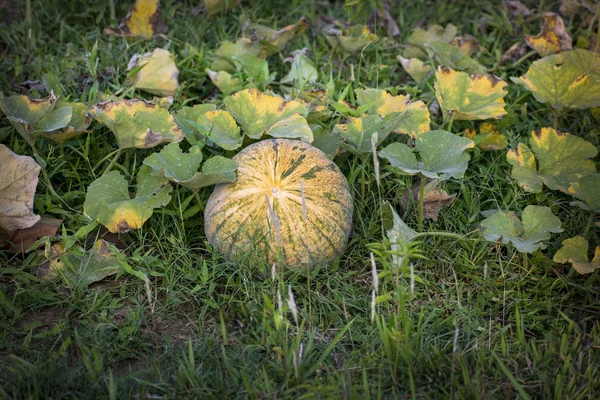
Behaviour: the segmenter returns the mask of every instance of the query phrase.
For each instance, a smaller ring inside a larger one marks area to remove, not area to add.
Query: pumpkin
[[[233,158],[237,165],[237,180],[233,183],[220,184],[216,186],[205,207],[205,233],[212,247],[234,262],[245,256],[256,262],[258,256],[269,265],[276,262],[289,266],[306,266],[329,263],[339,255],[346,245],[351,231],[353,203],[347,180],[336,165],[320,150],[299,140],[274,139],[260,141],[245,148]]]

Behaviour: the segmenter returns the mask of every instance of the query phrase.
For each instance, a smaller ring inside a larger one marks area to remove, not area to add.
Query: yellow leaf
[[[135,4],[121,23],[118,28],[106,28],[105,32],[112,35],[131,37],[140,37],[148,39],[154,36],[167,33],[167,26],[163,19],[159,0],[137,0]]]
[[[178,78],[179,72],[175,64],[173,55],[165,49],[158,48],[151,52],[141,55],[137,54],[133,56],[129,63],[128,70],[141,66],[142,67],[133,78],[135,88],[160,96],[174,96],[179,88]]]
[[[564,22],[560,16],[554,13],[550,12],[545,14],[544,14],[542,22],[542,32],[536,36],[525,35],[525,39],[526,43],[543,57],[551,54],[555,54],[564,50],[568,50],[572,48],[572,39],[565,30]]]
[[[504,89],[506,82],[493,75],[471,75],[440,66],[436,74],[435,91],[436,97],[444,113],[445,118],[451,116],[458,120],[476,120],[492,118],[500,118],[506,115],[504,97],[508,93]]]

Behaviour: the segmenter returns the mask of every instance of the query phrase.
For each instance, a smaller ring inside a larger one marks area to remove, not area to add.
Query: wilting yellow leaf
[[[542,32],[536,36],[531,36],[525,35],[525,40],[529,46],[535,50],[543,57],[551,54],[555,54],[564,50],[568,50],[572,48],[572,39],[565,30],[564,23],[561,17],[557,14],[551,12],[544,14],[542,22]]]
[[[133,56],[128,65],[128,70],[141,66],[142,67],[133,78],[135,88],[160,96],[174,96],[179,88],[178,78],[179,72],[175,64],[173,55],[165,49],[158,48],[153,51],[143,55],[137,54]]]
[[[592,260],[588,262],[588,251],[589,245],[586,239],[580,235],[572,238],[567,239],[562,242],[562,246],[556,253],[553,258],[553,261],[559,263],[564,263],[569,262],[578,273],[583,274],[591,273],[600,268],[600,246],[596,246]]]
[[[504,89],[506,82],[493,75],[471,75],[440,66],[436,74],[435,91],[436,97],[446,117],[453,117],[458,120],[476,120],[492,118],[500,118],[506,115],[504,97],[508,93]]]
[[[115,35],[130,37],[140,37],[148,39],[154,36],[167,33],[167,26],[163,19],[159,0],[137,0],[135,4],[121,23],[118,28],[106,28],[104,32]]]
[[[493,125],[489,123],[484,122],[479,129],[480,134],[473,139],[477,147],[482,151],[494,151],[503,149],[508,146],[508,141],[506,137]]]

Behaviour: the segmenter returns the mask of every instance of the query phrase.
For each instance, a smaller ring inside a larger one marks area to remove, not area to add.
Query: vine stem
[[[112,168],[120,156],[122,151],[122,149],[118,149],[115,155],[105,170],[102,175],[106,175]]]
[[[426,180],[424,176],[421,176],[421,180],[419,193],[418,214],[418,223],[419,227],[422,227],[423,223],[423,210],[424,200],[425,184],[425,180]]]

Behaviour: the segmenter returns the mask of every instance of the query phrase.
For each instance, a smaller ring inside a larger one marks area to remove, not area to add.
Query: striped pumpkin
[[[256,255],[269,264],[276,262],[289,266],[307,266],[331,262],[345,248],[351,229],[353,204],[347,181],[337,166],[320,150],[304,142],[284,139],[274,139],[258,142],[247,147],[234,157],[237,164],[237,182],[217,185],[207,203],[205,210],[205,233],[211,245],[229,259],[236,260],[246,257],[256,262]]]

